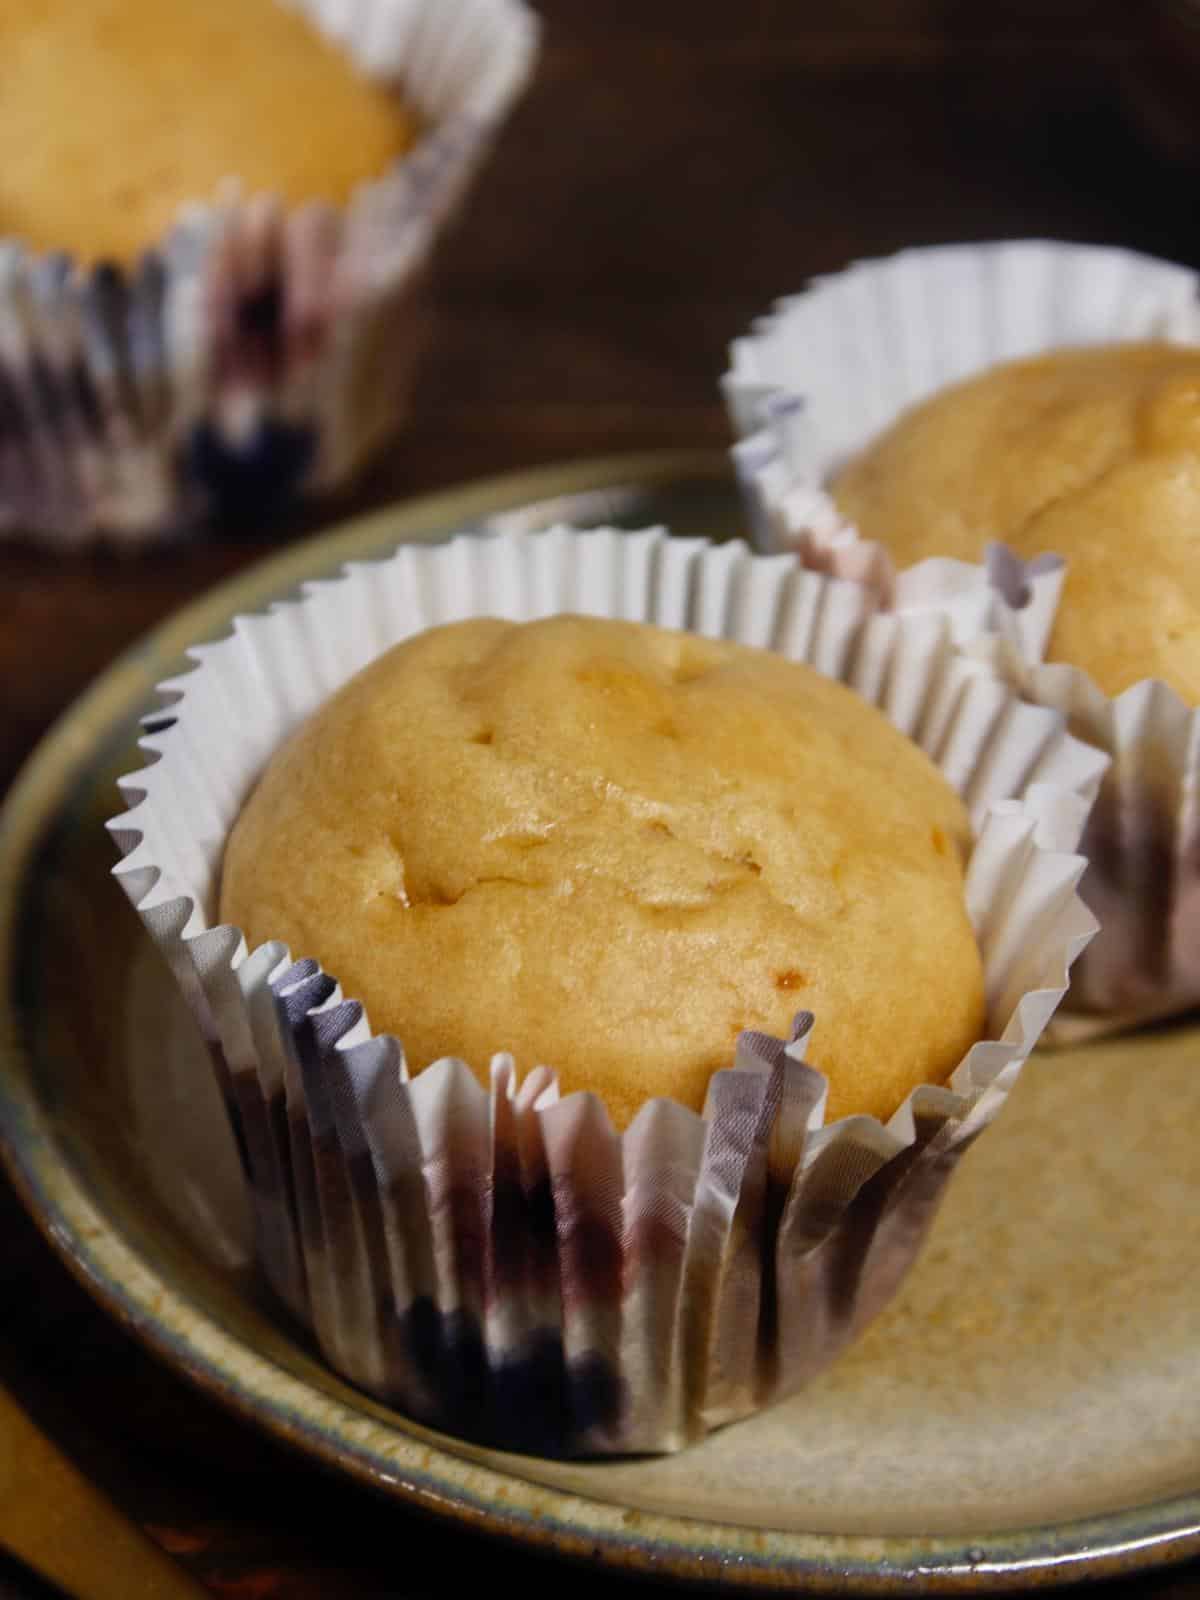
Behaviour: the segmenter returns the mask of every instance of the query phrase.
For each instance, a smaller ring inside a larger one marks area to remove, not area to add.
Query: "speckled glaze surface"
[[[198,1039],[156,955],[110,876],[111,851],[102,829],[154,684],[174,669],[186,644],[217,633],[226,619],[403,538],[434,538],[527,502],[636,482],[660,484],[679,532],[706,533],[737,516],[719,465],[680,457],[597,463],[515,477],[380,514],[267,562],[186,609],[113,667],[52,732],[11,793],[0,828],[0,1125],[8,1168],[48,1236],[103,1304],[180,1369],[243,1414],[326,1462],[430,1511],[566,1554],[663,1575],[753,1586],[861,1590],[1011,1588],[1133,1569],[1200,1549],[1200,1309],[1185,1263],[1200,1253],[1200,1178],[1191,1131],[1200,1031],[1193,1023],[1035,1058],[998,1125],[964,1162],[923,1257],[896,1301],[849,1354],[798,1397],[673,1458],[561,1463],[479,1449],[402,1420],[338,1380],[271,1304],[247,1268],[247,1224],[230,1137],[207,1076],[190,1070]],[[597,514],[619,518],[617,493]],[[652,520],[643,496],[632,520]]]

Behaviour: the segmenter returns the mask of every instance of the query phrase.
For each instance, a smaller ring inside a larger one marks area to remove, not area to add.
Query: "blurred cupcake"
[[[993,672],[952,648],[945,618],[880,616],[866,591],[730,545],[563,531],[405,549],[236,627],[168,690],[172,725],[144,742],[159,759],[123,784],[134,809],[114,821],[122,882],[190,998],[242,1140],[266,1275],[343,1374],[419,1419],[506,1446],[572,1454],[674,1449],[795,1389],[850,1341],[901,1281],[958,1158],[1002,1105],[1094,926],[1073,891],[1083,863],[1070,853],[1106,762],[1050,711],[1022,704]],[[363,997],[396,1032],[371,1038]],[[346,1001],[321,959],[349,981]]]
[[[1200,696],[1200,345],[1124,343],[1065,349],[988,369],[911,409],[834,475],[829,489],[836,504],[866,538],[878,540],[904,564],[937,554],[978,562],[996,539],[1025,559],[1051,550],[1066,561],[1066,573],[1046,656],[1082,668],[1105,693],[1116,695],[1147,676],[1160,679],[1194,705]]]
[[[11,81],[0,103],[0,239],[0,529],[64,545],[97,537],[128,544],[152,540],[220,515],[247,516],[344,481],[399,422],[419,332],[418,292],[431,245],[532,66],[537,28],[521,0],[424,0],[405,8],[374,0],[353,8],[312,0],[291,7],[278,0],[46,0],[0,17],[0,43]]]
[[[878,590],[903,606],[905,585],[943,557],[1033,579],[1006,591],[995,626],[1012,648],[994,648],[1026,692],[1069,713],[1073,728],[1115,758],[1082,847],[1092,861],[1083,892],[1103,924],[1072,985],[1072,1008],[1089,1014],[1082,1031],[1172,1014],[1200,1002],[1200,970],[1191,923],[1198,853],[1194,809],[1200,692],[1200,586],[1195,577],[1200,505],[1200,307],[1193,273],[1124,252],[1038,243],[912,251],[890,261],[862,265],[800,297],[740,348],[741,379],[756,365],[811,405],[812,427],[796,426],[794,449],[776,423],[767,434],[782,445],[744,443],[742,458],[764,449],[771,460],[750,491],[766,539],[874,559]],[[1033,591],[1051,561],[1065,561],[1065,585],[1038,628],[1012,627],[1007,604]],[[839,393],[826,356],[834,348],[850,353]],[[864,384],[858,412],[850,382]],[[1038,667],[1043,648],[1057,667]]]

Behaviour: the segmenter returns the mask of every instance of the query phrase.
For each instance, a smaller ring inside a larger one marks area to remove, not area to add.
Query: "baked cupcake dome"
[[[979,561],[989,540],[1001,540],[1027,559],[1051,550],[1066,559],[1067,578],[1049,649],[1049,658],[1079,666],[1108,694],[1117,694],[1144,677],[1164,680],[1192,705],[1200,700],[1200,348],[1148,343],[1058,350],[1034,359],[1005,364],[943,391],[906,413],[835,476],[831,489],[839,508],[867,538],[879,539],[902,566],[936,555]]]
[[[245,193],[269,192],[291,205],[317,200],[342,205],[361,181],[377,175],[412,145],[415,126],[392,89],[368,77],[303,15],[277,0],[53,0],[0,9],[0,53],[6,64],[5,90],[0,99],[0,234],[16,236],[36,250],[67,251],[79,259],[130,262],[165,235],[183,202],[211,197],[223,180],[237,176]]]
[[[457,1054],[484,1080],[493,1050],[511,1049],[522,1072],[541,1062],[557,1070],[563,1090],[595,1089],[623,1127],[647,1098],[663,1094],[699,1110],[712,1073],[728,1065],[743,1029],[785,1034],[800,1009],[818,1016],[810,1058],[830,1079],[829,1117],[864,1111],[886,1118],[917,1083],[944,1081],[983,1028],[982,963],[963,899],[963,870],[971,836],[963,805],[924,754],[851,690],[769,652],[643,625],[571,616],[521,625],[482,618],[429,631],[395,648],[349,682],[274,757],[232,830],[224,860],[219,916],[243,929],[252,946],[271,937],[312,955],[366,1006],[373,1027],[400,1037],[412,1069]]]

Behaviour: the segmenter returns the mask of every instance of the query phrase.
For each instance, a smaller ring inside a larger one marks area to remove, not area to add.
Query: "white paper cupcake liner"
[[[1027,241],[907,251],[886,260],[860,263],[787,301],[735,346],[725,390],[736,425],[749,435],[734,450],[763,547],[797,547],[812,564],[866,581],[902,612],[914,602],[940,604],[938,568],[956,569],[963,593],[976,599],[999,584],[1007,603],[963,612],[955,634],[967,643],[972,629],[1002,634],[1028,665],[1042,660],[1064,571],[1050,569],[1051,556],[1024,567],[996,546],[985,569],[930,561],[897,573],[878,544],[859,540],[821,487],[843,462],[912,405],[990,365],[1064,346],[1153,339],[1200,345],[1200,275],[1182,267],[1118,249]],[[1193,714],[1165,684],[1147,682],[1111,700],[1070,668],[1049,667],[1024,682],[1027,693],[1069,713],[1072,730],[1114,758],[1082,845],[1091,863],[1081,891],[1103,927],[1074,976],[1069,1012],[1055,1021],[1054,1036],[1064,1038],[1174,1014],[1200,1004],[1200,958],[1195,954],[1190,906],[1200,891],[1195,811],[1200,745]],[[1013,609],[1023,578],[1030,579],[1031,605]]]
[[[1080,887],[1083,897],[1098,918],[1101,929],[1072,973],[1069,1008],[1055,1018],[1048,1033],[1053,1043],[1066,1043],[1174,1016],[1200,1005],[1200,714],[1164,683],[1147,679],[1115,697],[1107,697],[1082,670],[1063,664],[1028,664],[995,639],[973,645],[969,652],[1006,678],[1029,702],[1060,711],[1074,735],[1106,753],[1111,760],[1079,845],[1089,864]]]
[[[1005,636],[1032,662],[1044,654],[1062,581],[1061,563],[1051,554],[1027,564],[997,546],[984,566],[928,561],[899,572],[880,543],[861,540],[825,491],[832,474],[911,406],[989,366],[1062,346],[1154,339],[1200,343],[1200,278],[1184,268],[1124,250],[1037,241],[918,248],[817,279],[806,292],[782,300],[747,336],[734,342],[723,388],[739,441],[733,452],[755,544],[762,550],[794,549],[812,567],[868,583],[895,609],[950,602],[963,619],[956,635],[965,641],[978,623]]]
[[[218,197],[197,197],[164,241],[150,240],[137,268],[80,265],[64,255],[33,255],[16,239],[0,241],[0,535],[32,536],[60,548],[98,538],[129,547],[178,534],[216,515],[244,516],[345,480],[400,421],[424,326],[420,300],[430,249],[532,69],[537,44],[537,22],[522,0],[293,0],[370,72],[393,79],[425,129],[412,150],[379,179],[362,185],[344,209],[316,203],[287,211],[270,196],[243,196],[233,179]]]
[[[331,1365],[378,1396],[424,1421],[507,1446],[557,1454],[671,1450],[792,1390],[834,1357],[888,1298],[915,1255],[942,1188],[962,1152],[996,1114],[1067,985],[1067,969],[1096,926],[1074,890],[1084,862],[1072,852],[1106,759],[1068,734],[1058,713],[1024,704],[988,666],[953,649],[945,617],[876,615],[864,589],[803,571],[794,560],[662,535],[558,531],[414,547],[306,588],[305,598],[235,622],[231,636],[193,651],[197,669],[162,687],[172,703],[143,744],[155,762],[121,784],[131,808],[109,825],[124,856],[116,872],[191,1001],[244,1151],[262,1263],[279,1296],[313,1329]],[[917,1088],[886,1125],[864,1115],[824,1124],[825,1078],[803,1062],[812,1016],[800,1016],[790,1041],[743,1033],[730,1069],[713,1075],[703,1116],[668,1100],[649,1100],[621,1135],[594,1094],[560,1096],[548,1066],[518,1077],[497,1036],[489,1095],[461,1061],[443,1060],[410,1079],[398,1039],[371,1036],[365,1013],[313,962],[270,942],[249,953],[237,928],[214,925],[224,838],[262,767],[282,738],[355,671],[403,636],[477,613],[523,620],[566,610],[650,622],[778,649],[854,686],[929,752],[967,801],[977,833],[965,891],[984,959],[989,1030],[942,1087]]]

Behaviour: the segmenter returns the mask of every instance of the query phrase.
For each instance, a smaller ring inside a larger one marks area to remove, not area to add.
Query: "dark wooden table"
[[[1186,173],[1157,157],[1128,117],[1129,85],[1154,80],[1144,9],[1121,0],[843,0],[836,6],[809,0],[542,0],[548,35],[540,73],[439,261],[435,328],[412,427],[334,515],[509,468],[626,449],[727,442],[717,384],[728,341],[776,296],[852,258],[920,242],[1038,234],[1125,244],[1200,265],[1200,211]],[[419,1595],[464,1587],[483,1558],[493,1583],[605,1593],[614,1581],[488,1546],[420,1520],[291,1456],[200,1397],[109,1324],[61,1267],[6,1188],[0,1189],[0,1377],[126,1512],[214,1592],[231,1600]],[[313,517],[254,539],[226,538],[129,562],[97,554],[59,562],[27,549],[0,548],[1,792],[54,717],[135,637],[182,602],[279,542],[318,525]],[[1199,1564],[1108,1591],[1176,1599],[1200,1593]]]

